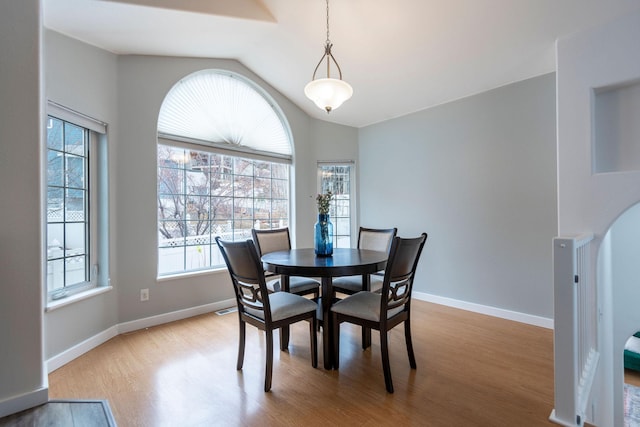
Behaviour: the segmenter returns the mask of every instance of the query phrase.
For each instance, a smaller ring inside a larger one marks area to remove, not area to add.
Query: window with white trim
[[[354,199],[354,167],[353,162],[318,162],[318,181],[319,193],[324,193],[331,191],[333,195],[330,206],[330,217],[333,224],[334,235],[333,238],[334,247],[351,247],[355,224],[354,218],[355,212]]]
[[[250,159],[170,146],[160,144],[158,148],[158,233],[159,275],[207,269],[224,266],[224,261],[215,242],[215,237],[220,235],[223,240],[245,240],[251,238],[251,228],[268,229],[288,226],[288,211],[289,166],[285,164]]]
[[[225,240],[243,240],[251,238],[251,228],[269,229],[289,226],[290,205],[289,200],[291,149],[290,133],[283,115],[275,103],[256,85],[239,75],[221,70],[205,70],[186,77],[173,87],[166,97],[160,111],[158,129],[158,276],[164,276],[219,268],[225,265],[215,241],[216,235]]]
[[[47,182],[46,205],[46,288],[48,301],[60,299],[77,292],[108,283],[108,245],[106,241],[108,208],[106,198],[100,198],[100,192],[106,193],[107,172],[106,163],[106,125],[100,122],[56,104],[49,103],[46,125],[46,177]],[[106,274],[99,276],[99,265],[104,268]]]

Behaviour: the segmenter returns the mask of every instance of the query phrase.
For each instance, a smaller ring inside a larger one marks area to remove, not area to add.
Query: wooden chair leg
[[[338,313],[333,313],[332,323],[333,325],[333,369],[339,369],[340,337],[340,323],[338,319]],[[323,345],[327,345],[324,342]]]
[[[264,332],[266,332],[266,359],[265,376],[265,380],[264,391],[267,392],[270,390],[272,381],[273,355],[273,331],[268,329]]]
[[[317,322],[315,316],[309,321],[310,325],[310,345],[312,361],[312,367],[317,368],[318,359],[317,354],[317,339],[316,328],[317,328],[316,324]]]
[[[364,350],[371,346],[371,329],[363,326],[362,329],[361,334],[362,334],[361,338],[362,348]]]
[[[280,347],[281,351],[286,351],[288,350],[290,331],[289,325],[280,328]]]
[[[386,389],[389,394],[394,392],[391,375],[389,356],[388,349],[388,332],[384,330],[380,330],[380,340],[382,361],[385,381]]]
[[[407,349],[411,369],[416,369],[417,365],[416,364],[412,342],[410,325],[409,318],[404,323],[405,334],[405,338]]]
[[[239,344],[238,351],[237,366],[237,370],[241,370],[243,366],[243,362],[245,349],[246,325],[246,323],[242,320],[240,320],[239,325]]]

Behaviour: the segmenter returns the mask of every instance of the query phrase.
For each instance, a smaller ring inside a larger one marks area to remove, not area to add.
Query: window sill
[[[157,282],[162,282],[183,279],[193,277],[215,274],[226,273],[227,271],[227,267],[219,267],[213,269],[205,270],[183,273],[172,274],[160,276],[159,275],[156,279]]]
[[[83,291],[76,293],[64,298],[47,302],[46,305],[45,312],[49,312],[83,300],[88,299],[101,294],[111,291],[114,288],[111,286],[102,286],[100,287],[96,287]]]

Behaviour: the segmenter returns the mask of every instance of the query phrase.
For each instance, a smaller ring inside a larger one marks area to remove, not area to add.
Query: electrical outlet
[[[149,289],[141,289],[140,292],[140,301],[148,301],[149,299]]]

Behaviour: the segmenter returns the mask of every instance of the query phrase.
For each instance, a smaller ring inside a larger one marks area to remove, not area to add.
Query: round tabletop
[[[317,257],[313,248],[303,248],[274,252],[263,255],[261,259],[264,265],[265,270],[272,272],[291,276],[330,277],[346,276],[373,273],[384,269],[386,265],[388,256],[387,252],[347,248],[335,248],[331,257]]]

